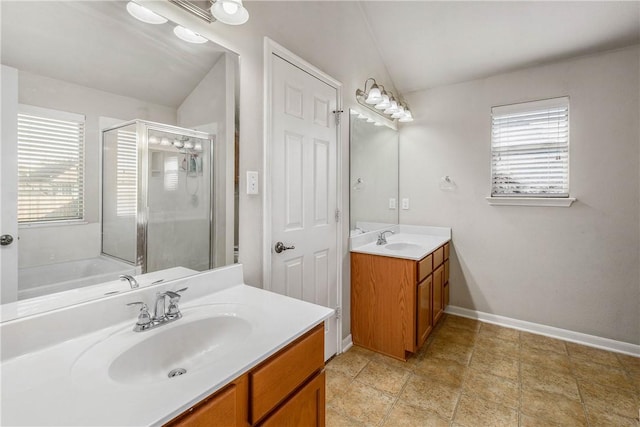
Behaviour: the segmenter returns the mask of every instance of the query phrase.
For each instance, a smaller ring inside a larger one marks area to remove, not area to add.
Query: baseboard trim
[[[450,305],[444,311],[450,314],[468,318],[475,319],[485,322],[546,336],[597,348],[624,354],[640,357],[640,345],[609,339],[545,325],[511,318]]]
[[[352,337],[352,335],[350,334],[342,340],[341,353],[343,353],[353,346]]]

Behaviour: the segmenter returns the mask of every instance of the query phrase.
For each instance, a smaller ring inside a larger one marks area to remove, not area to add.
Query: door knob
[[[286,250],[293,249],[295,249],[295,246],[286,246],[281,242],[277,242],[275,245],[274,249],[276,253],[280,253]]]
[[[14,240],[12,236],[7,234],[0,236],[0,245],[5,246],[10,245],[13,241]]]

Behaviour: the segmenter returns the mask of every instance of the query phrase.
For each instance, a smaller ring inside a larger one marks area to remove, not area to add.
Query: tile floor
[[[404,363],[355,346],[327,363],[327,427],[372,426],[453,426],[457,427],[496,426],[640,426],[637,418],[640,407],[640,358],[622,355],[447,314],[420,352]]]

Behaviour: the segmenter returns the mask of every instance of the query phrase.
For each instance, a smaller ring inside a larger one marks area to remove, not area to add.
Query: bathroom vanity
[[[352,239],[351,258],[351,316],[352,336],[354,344],[379,352],[400,360],[406,360],[409,354],[417,352],[442,316],[449,301],[449,275],[450,229],[431,227],[400,226],[390,227],[395,234],[387,237],[387,243],[377,244],[379,232],[371,233],[375,239],[362,237]]]
[[[167,424],[168,427],[206,425],[245,426],[251,425],[274,426],[291,425],[324,426],[325,386],[323,335],[323,327],[319,325],[266,361],[235,380],[218,392],[200,402]]]
[[[0,323],[2,346],[2,425],[60,425],[75,426],[110,425],[114,426],[283,425],[282,420],[298,420],[301,425],[324,426],[324,321],[333,314],[333,310],[245,285],[240,264],[150,287],[142,288],[92,301]],[[174,296],[179,291],[181,295],[179,306],[182,318],[138,333],[133,330],[141,306],[128,304],[142,302],[150,306],[164,294]]]

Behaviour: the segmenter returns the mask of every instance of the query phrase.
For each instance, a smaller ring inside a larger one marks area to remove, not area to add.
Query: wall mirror
[[[350,113],[350,228],[351,236],[397,224],[399,204],[398,195],[399,157],[398,148],[398,131],[376,121],[368,114],[364,114],[352,109]]]
[[[52,300],[62,293],[61,304],[69,304],[97,298],[109,293],[93,289],[112,282],[119,286],[115,292],[126,292],[130,284],[117,278],[122,274],[138,275],[141,287],[233,263],[237,258],[237,184],[236,159],[238,147],[238,55],[210,41],[190,43],[183,39],[193,34],[177,28],[171,21],[156,25],[138,21],[127,12],[127,1],[3,1],[1,5],[2,119],[2,224],[13,218],[17,223],[13,244],[2,247],[2,304],[20,300]],[[10,251],[17,253],[17,265],[12,265]],[[12,126],[17,138],[5,138]]]

